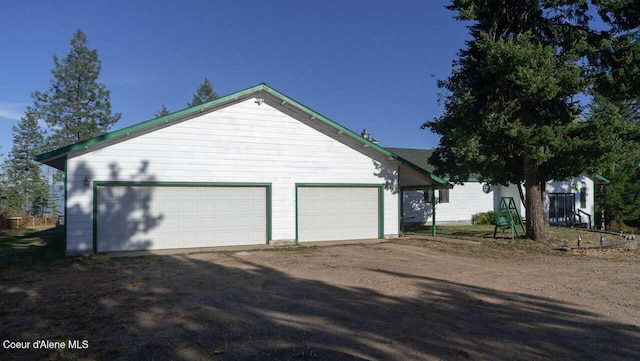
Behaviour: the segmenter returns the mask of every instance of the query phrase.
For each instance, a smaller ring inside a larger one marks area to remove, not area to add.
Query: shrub
[[[607,228],[608,231],[619,232],[631,233],[635,233],[637,230],[636,228],[628,226],[623,222],[618,222],[614,220],[613,220],[608,223]]]
[[[485,212],[482,212],[472,215],[472,224],[495,224],[496,222],[497,212],[493,211],[489,211]]]

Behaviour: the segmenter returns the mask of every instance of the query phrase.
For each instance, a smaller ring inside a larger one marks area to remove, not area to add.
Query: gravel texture
[[[32,342],[27,349],[0,347],[0,360],[445,360],[640,360],[640,258],[634,255],[620,257],[510,251],[475,245],[445,244],[433,241],[405,239],[391,243],[306,248],[302,247],[150,257],[84,260],[39,271],[17,268],[3,268],[0,277],[0,342]],[[66,348],[36,347],[35,341],[61,342]]]

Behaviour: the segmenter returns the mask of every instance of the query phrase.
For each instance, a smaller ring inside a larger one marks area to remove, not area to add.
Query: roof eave
[[[378,152],[390,159],[394,159],[431,179],[435,183],[442,186],[450,186],[447,181],[429,172],[405,159],[324,116],[299,102],[270,87],[265,82],[257,85],[210,101],[199,105],[181,110],[167,115],[152,119],[118,130],[88,139],[84,141],[64,147],[36,156],[35,160],[64,171],[64,161],[61,169],[54,160],[66,157],[69,153],[87,150],[107,141],[114,141],[120,138],[126,138],[152,127],[179,121],[185,118],[238,100],[262,92],[269,94],[279,99],[284,104],[288,103],[309,116],[312,120],[317,119],[338,132],[346,135],[365,146]]]
[[[191,107],[163,116],[132,125],[121,129],[94,137],[78,143],[72,144],[68,146],[56,149],[52,151],[38,155],[33,159],[48,165],[51,160],[59,158],[72,152],[87,149],[110,140],[116,140],[119,138],[125,138],[151,127],[178,121],[182,119],[208,110],[239,99],[253,93],[258,92],[267,86],[264,83],[224,96],[196,106]]]
[[[599,174],[597,175],[596,175],[592,178],[597,182],[595,183],[602,184],[610,184],[611,182],[610,180]]]
[[[362,143],[363,145],[374,149],[388,158],[394,159],[406,165],[424,175],[428,176],[433,181],[439,185],[444,185],[449,186],[448,182],[439,177],[438,177],[405,159],[377,144],[365,138],[353,131],[337,123],[291,98],[281,93],[276,90],[265,85],[264,91],[289,103],[297,108],[311,117],[319,120],[338,131]]]

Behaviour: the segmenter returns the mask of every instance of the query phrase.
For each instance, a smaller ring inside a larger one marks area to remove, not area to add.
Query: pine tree
[[[163,104],[162,105],[161,109],[154,114],[155,118],[163,116],[170,114],[170,112],[167,107]]]
[[[62,192],[62,185],[57,177],[59,173],[54,169],[50,167],[45,167],[44,172],[45,181],[47,182],[48,189],[45,197],[43,200],[44,205],[42,211],[46,216],[53,216],[57,215],[61,213],[58,207]]]
[[[193,96],[192,102],[186,104],[190,107],[202,104],[215,99],[218,98],[218,94],[214,91],[212,83],[205,77],[203,82],[198,88],[196,92]]]
[[[0,215],[6,216],[5,211],[5,205],[7,198],[7,192],[4,171],[1,167],[0,170]],[[0,157],[2,157],[5,155],[2,153],[0,153]],[[1,225],[0,225],[1,228],[3,226]]]
[[[61,147],[79,142],[104,133],[121,118],[121,113],[111,114],[110,92],[103,83],[98,82],[101,66],[97,51],[88,49],[88,39],[82,31],[78,30],[72,37],[70,53],[63,59],[59,59],[55,54],[53,58],[55,67],[52,71],[53,78],[48,92],[35,91],[32,95],[34,99],[34,108],[40,118],[44,120],[52,131],[51,144],[56,147]]]
[[[597,171],[608,156],[617,157],[626,151],[620,144],[638,141],[636,129],[613,114],[591,118],[584,116],[584,106],[574,99],[588,91],[608,99],[627,99],[637,90],[638,62],[638,28],[640,20],[635,6],[623,1],[553,1],[531,0],[514,1],[492,0],[454,0],[448,8],[457,12],[456,19],[474,22],[469,28],[472,38],[460,53],[451,76],[438,84],[446,90],[444,115],[422,125],[442,137],[430,160],[436,167],[436,173],[449,175],[454,182],[464,182],[471,173],[478,173],[494,184],[524,183],[526,193],[527,237],[539,241],[546,241],[548,224],[545,215],[545,182],[573,177],[584,171]],[[604,32],[590,28],[592,10],[593,5],[610,28]],[[607,107],[609,113],[617,111],[614,107]]]
[[[621,137],[616,140],[614,151],[603,163],[607,165],[602,172],[610,182],[609,184],[601,185],[596,188],[596,217],[599,223],[603,223],[602,211],[604,211],[604,224],[613,221],[636,227],[640,226],[640,185],[640,148],[635,141],[627,141]],[[617,123],[625,127],[627,123],[638,124],[640,120],[637,98],[630,101],[607,102],[597,97],[591,105],[590,117],[594,119],[614,116],[619,117]],[[606,120],[603,124],[612,123]],[[603,130],[597,130],[598,133],[603,133]]]
[[[35,156],[43,152],[44,136],[37,119],[33,108],[29,107],[19,123],[13,127],[13,146],[3,165],[5,187],[7,188],[7,204],[12,207],[25,213],[31,213],[40,207],[41,200],[48,197],[49,188],[40,164],[34,160]]]
[[[596,186],[596,219],[602,223],[601,214],[604,209],[605,220],[605,224],[615,220],[618,224],[624,224],[636,227],[640,226],[640,207],[637,206],[640,201],[640,168],[637,162],[630,164],[620,164],[607,173],[607,179],[611,182],[608,184]]]

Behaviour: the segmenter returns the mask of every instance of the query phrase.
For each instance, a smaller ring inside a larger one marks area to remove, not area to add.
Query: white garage
[[[65,253],[69,255],[130,250],[146,250],[263,244],[288,244],[294,242],[381,238],[397,236],[400,230],[400,189],[404,187],[445,187],[446,182],[374,142],[368,137],[348,129],[265,84],[260,84],[196,106],[136,124],[39,155],[37,160],[64,172]]]
[[[201,247],[235,245],[266,244],[268,239],[268,186],[164,185],[149,184],[141,185],[127,185],[96,182],[97,203],[96,229],[97,233],[95,249],[99,252]]]
[[[310,241],[344,240],[381,238],[384,233],[381,227],[382,223],[381,186],[351,185],[341,185],[337,186],[327,185],[322,186],[306,185],[297,185],[297,236],[299,242]]]

